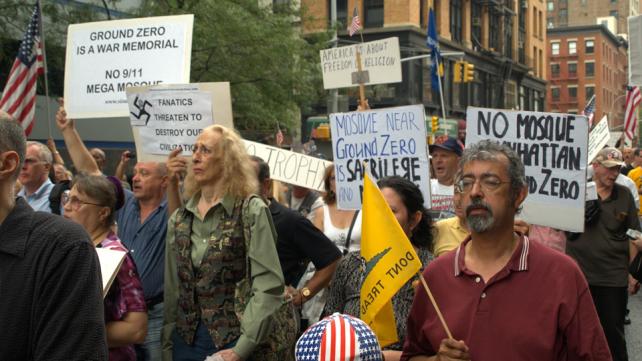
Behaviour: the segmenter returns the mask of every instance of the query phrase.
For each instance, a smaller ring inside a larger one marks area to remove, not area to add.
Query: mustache
[[[466,216],[468,216],[472,210],[477,209],[483,209],[490,213],[492,216],[492,211],[489,205],[480,199],[478,198],[474,198],[473,200],[472,198],[472,203],[466,207],[465,212]]]

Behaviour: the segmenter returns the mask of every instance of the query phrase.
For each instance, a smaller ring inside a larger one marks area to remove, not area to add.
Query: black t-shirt
[[[634,170],[634,166],[632,165],[625,164],[625,165],[621,167],[620,171],[623,175],[628,176],[628,174],[633,168]]]
[[[296,285],[303,274],[308,263],[312,262],[317,269],[322,269],[341,257],[341,252],[330,240],[307,219],[300,214],[283,206],[271,198],[269,207],[277,234],[277,250],[286,285]]]

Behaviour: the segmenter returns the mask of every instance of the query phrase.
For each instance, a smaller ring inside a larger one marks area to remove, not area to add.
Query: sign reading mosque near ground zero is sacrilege
[[[339,209],[360,209],[362,201],[362,189],[364,173],[367,169],[375,180],[394,175],[401,176],[417,184],[423,194],[426,207],[430,206],[430,179],[424,108],[422,104],[409,106],[372,110],[368,111],[330,114],[330,119],[338,205]]]
[[[162,83],[189,83],[193,19],[193,15],[175,16],[130,19],[70,25],[68,29],[66,55],[64,96],[66,109],[70,118],[89,118],[129,116],[125,91],[127,87],[156,85]]]
[[[326,49],[320,51],[324,88],[331,89],[358,86],[360,81],[367,85],[394,83],[401,82],[402,78],[400,58],[399,41],[397,37],[353,45]],[[359,74],[356,54],[357,48],[361,49],[361,56],[362,72]]]
[[[575,232],[584,232],[584,210],[586,190],[586,178],[588,139],[588,122],[585,116],[569,114],[514,111],[468,107],[467,112],[466,147],[485,139],[489,139],[506,144],[516,151],[524,163],[529,193],[523,205],[523,211],[518,217],[529,223]]]

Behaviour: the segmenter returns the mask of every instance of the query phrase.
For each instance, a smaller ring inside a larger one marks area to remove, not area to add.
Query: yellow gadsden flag
[[[396,326],[391,300],[398,290],[421,269],[421,263],[412,245],[399,224],[379,189],[366,172],[364,179],[363,192],[361,254],[366,264],[365,274],[360,296],[360,318],[370,326],[375,333],[382,347],[389,345],[398,341]]]

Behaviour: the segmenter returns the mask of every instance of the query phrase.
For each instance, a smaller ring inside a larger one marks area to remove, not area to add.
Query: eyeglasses
[[[479,180],[481,189],[485,192],[489,192],[497,190],[501,185],[506,183],[510,183],[510,181],[503,181],[498,178],[494,176],[485,176],[479,179],[471,177],[465,177],[459,180],[456,185],[457,190],[463,193],[467,193],[471,191],[475,183]]]
[[[88,205],[92,205],[101,207],[104,206],[100,204],[83,201],[78,198],[74,196],[69,196],[69,191],[65,191],[62,195],[61,198],[61,202],[63,206],[69,205],[72,209],[77,210],[80,206],[84,204]]]

